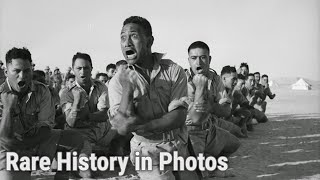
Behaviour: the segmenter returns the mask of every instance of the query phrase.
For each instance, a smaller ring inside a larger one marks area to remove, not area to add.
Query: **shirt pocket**
[[[40,111],[39,107],[34,107],[36,108],[27,108],[25,114],[24,112],[23,121],[24,125],[27,131],[34,126],[35,126],[38,121],[38,115]]]

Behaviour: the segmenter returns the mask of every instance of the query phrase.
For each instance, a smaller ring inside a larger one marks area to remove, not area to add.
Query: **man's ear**
[[[212,57],[210,55],[209,57],[209,68],[210,66],[210,65]]]
[[[8,68],[6,67],[4,71],[5,76],[8,77]]]
[[[154,37],[152,36],[151,36],[147,38],[147,47],[150,48],[152,47],[150,46],[152,46],[154,41]]]

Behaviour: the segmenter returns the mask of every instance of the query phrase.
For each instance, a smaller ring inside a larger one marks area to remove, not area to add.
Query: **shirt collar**
[[[154,81],[153,80],[160,71],[161,69],[160,62],[166,54],[164,53],[159,53],[155,52],[153,53],[152,54],[152,55],[154,63],[150,78],[151,81],[150,82]],[[135,70],[135,68],[140,68],[139,66],[135,65],[129,65],[129,67],[130,69]]]
[[[91,84],[90,88],[90,92],[96,87],[99,85],[95,82],[97,81],[94,81],[91,77],[90,82]],[[83,89],[81,86],[81,84],[80,86],[76,80],[74,84],[69,90],[71,90],[75,87],[77,86],[78,87],[82,89]]]

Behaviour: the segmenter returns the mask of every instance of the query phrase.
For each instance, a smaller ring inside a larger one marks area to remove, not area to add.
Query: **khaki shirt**
[[[134,91],[134,96],[135,112],[143,118],[148,120],[152,120],[160,118],[167,113],[176,109],[179,107],[188,107],[184,100],[187,96],[187,81],[185,73],[183,68],[168,59],[162,59],[164,55],[157,53],[153,53],[154,60],[155,62],[151,73],[150,80],[150,85],[148,81],[135,69],[140,68],[135,65],[129,66],[138,76],[136,84],[136,88]],[[110,80],[109,87],[109,94],[110,106],[109,113],[111,117],[115,116],[120,105],[122,94],[122,87],[120,83],[119,77],[120,73],[116,73],[114,77]],[[175,135],[182,133],[186,133],[179,130],[175,130]],[[146,138],[154,139],[158,139],[154,137],[149,136]],[[141,136],[145,137],[144,135]]]
[[[53,127],[54,123],[55,113],[55,107],[52,100],[51,94],[47,86],[39,82],[35,81],[31,81],[30,91],[19,101],[18,101],[17,105],[14,109],[13,115],[14,127],[15,134],[21,136],[25,135],[30,136],[34,135],[38,130],[41,126]],[[0,93],[11,92],[12,90],[11,85],[10,87],[9,83],[7,79],[0,87]],[[2,120],[2,114],[3,106],[0,98],[0,115]]]
[[[92,84],[89,95],[86,92],[76,81],[75,85],[70,88],[66,91],[61,92],[61,98],[60,103],[64,111],[64,112],[71,109],[73,101],[73,97],[72,90],[75,87],[80,87],[82,91],[81,90],[81,95],[82,99],[80,101],[80,110],[86,106],[88,106],[90,112],[93,113],[99,111],[108,110],[109,106],[108,91],[107,87],[101,82],[97,80],[92,80],[91,82]]]
[[[215,103],[219,103],[220,99],[226,97],[226,93],[225,88],[221,79],[220,76],[215,73],[211,71],[209,72],[208,83],[208,88],[207,95],[206,93],[204,99],[210,103],[210,104]],[[196,88],[192,81],[193,79],[192,73],[186,73],[189,74],[189,75],[187,79],[188,81],[188,100],[186,101],[189,105],[189,109],[193,106],[193,102],[194,102]],[[189,115],[187,115],[187,116],[186,124],[191,126],[192,122]]]
[[[76,81],[75,85],[68,89],[61,92],[60,104],[62,108],[63,112],[68,112],[66,111],[71,110],[74,99],[72,92],[72,89],[76,87],[80,87],[81,90],[80,111],[86,111],[92,113],[99,111],[103,111],[108,110],[109,106],[108,91],[107,87],[101,82],[97,80],[91,80],[91,84],[92,84],[89,95],[86,92]],[[83,120],[81,121],[85,121],[87,120]]]

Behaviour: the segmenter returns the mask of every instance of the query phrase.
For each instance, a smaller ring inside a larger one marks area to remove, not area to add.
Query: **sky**
[[[166,53],[166,58],[171,59],[183,67],[188,68],[188,47],[192,42],[200,40],[206,42],[210,47],[212,59],[211,67],[219,73],[224,65],[239,66],[241,62],[248,62],[251,72],[259,71],[263,74],[268,74],[270,78],[277,77],[302,77],[314,80],[320,80],[320,0],[190,0],[134,0],[57,0],[53,1],[49,0],[0,0],[0,59],[4,61],[6,52],[13,47],[27,47],[31,52],[33,60],[36,64],[36,69],[43,69],[48,65],[53,69],[58,66],[63,72],[71,64],[72,56],[78,52],[88,53],[93,61],[94,72],[98,71],[103,72],[108,64],[123,59],[120,47],[120,33],[123,21],[128,17],[135,15],[141,16],[149,20],[153,29],[154,42],[152,51]]]

